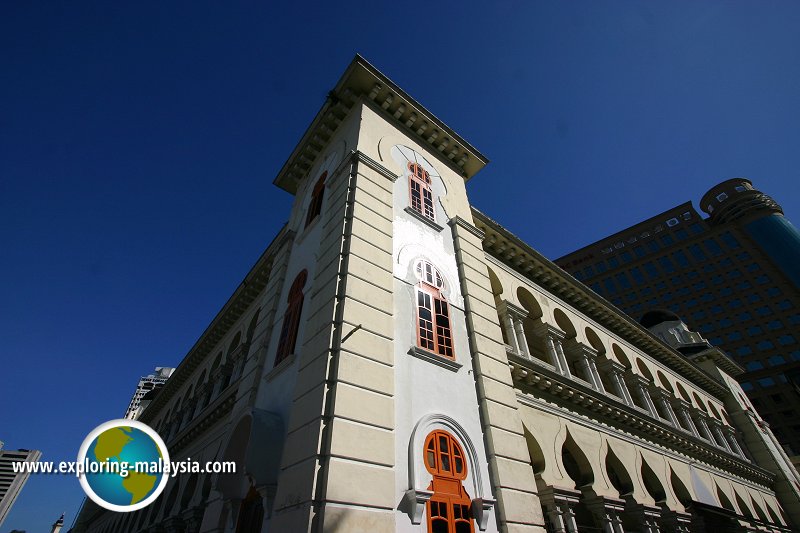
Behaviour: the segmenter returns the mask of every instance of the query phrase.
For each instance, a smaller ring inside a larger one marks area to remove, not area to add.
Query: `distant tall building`
[[[137,388],[126,411],[124,418],[129,419],[136,419],[138,409],[144,396],[149,392],[163,385],[176,369],[168,367],[156,367],[154,373],[147,376],[142,376],[139,381]]]
[[[60,533],[61,529],[63,528],[64,520],[64,515],[62,512],[62,514],[58,520],[52,525],[51,532],[49,533]]]
[[[23,486],[27,481],[30,473],[15,473],[13,463],[20,462],[33,462],[38,461],[41,456],[41,452],[36,450],[2,450],[3,443],[0,440],[0,526],[2,525]]]
[[[754,188],[749,179],[735,178],[716,185],[702,197],[699,207],[709,215],[705,220],[688,202],[560,258],[556,263],[636,319],[653,308],[667,309],[680,316],[692,330],[699,331],[713,344],[722,348],[747,370],[738,379],[754,405],[771,426],[774,433],[790,456],[800,456],[800,429],[795,410],[800,401],[800,233],[783,215],[782,208],[770,197]]]

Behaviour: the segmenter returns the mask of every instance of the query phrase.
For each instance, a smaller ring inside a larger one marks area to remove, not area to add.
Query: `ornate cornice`
[[[279,232],[248,273],[245,278],[192,347],[171,376],[141,416],[140,420],[145,423],[152,421],[191,375],[196,368],[201,365],[263,290],[268,282],[276,252],[295,235],[285,225]]]
[[[316,159],[350,111],[361,101],[365,102],[391,122],[432,152],[438,155],[467,180],[480,170],[489,160],[439,119],[410,96],[360,55],[356,56],[329,94],[320,110],[273,182],[283,189],[294,194],[300,181],[311,169]]]
[[[673,369],[718,399],[722,399],[731,392],[716,378],[676,351],[609,302],[576,279],[496,222],[478,210],[472,208],[475,225],[486,234],[483,244],[484,250],[489,254],[603,326],[647,354]]]
[[[608,394],[603,394],[580,382],[568,379],[543,365],[536,364],[516,355],[509,355],[509,365],[514,385],[518,392],[517,397],[522,403],[533,405],[532,398],[551,397],[556,405],[566,402],[572,403],[577,411],[582,411],[591,418],[601,417],[604,424],[650,440],[674,450],[682,450],[686,455],[705,462],[764,486],[772,486],[774,474],[756,465],[745,461],[682,430],[649,416],[644,412],[627,405]],[[566,416],[564,407],[553,407],[552,411],[559,416]],[[547,407],[537,401],[536,408]]]

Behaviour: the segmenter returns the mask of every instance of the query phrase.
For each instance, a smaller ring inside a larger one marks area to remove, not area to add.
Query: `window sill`
[[[430,351],[417,346],[413,346],[409,349],[408,354],[446,369],[455,372],[457,372],[463,365],[455,361]]]
[[[295,359],[295,354],[293,353],[288,356],[270,371],[264,378],[265,381],[270,381],[283,372],[287,368],[292,365]]]
[[[322,214],[319,214],[309,223],[303,227],[303,228],[299,233],[296,239],[296,243],[300,244],[305,238],[316,226],[318,224]],[[305,224],[305,220],[303,223]]]
[[[424,216],[412,208],[407,206],[404,211],[435,230],[435,231],[440,232],[445,229],[434,221]]]

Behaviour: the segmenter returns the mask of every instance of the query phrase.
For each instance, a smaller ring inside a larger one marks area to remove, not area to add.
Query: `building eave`
[[[498,223],[476,209],[472,208],[475,225],[486,234],[483,244],[484,250],[576,309],[617,334],[632,345],[662,362],[719,399],[723,399],[728,391],[718,380],[662,341],[623,312],[531,247]]]
[[[142,413],[140,420],[146,422],[153,420],[163,407],[181,387],[192,374],[197,367],[203,363],[213,350],[248,309],[265,287],[270,277],[275,254],[292,235],[291,231],[284,225],[219,312],[198,339],[161,389],[159,393]]]
[[[361,99],[371,102],[381,109],[389,121],[408,133],[433,153],[437,153],[467,180],[479,171],[488,163],[488,159],[432,113],[409,95],[360,55],[356,56],[328,95],[321,108],[274,180],[274,184],[292,194],[296,192],[299,182],[311,169],[316,159],[347,115]]]

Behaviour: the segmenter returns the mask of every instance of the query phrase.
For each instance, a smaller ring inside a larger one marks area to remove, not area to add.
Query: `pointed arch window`
[[[275,362],[275,366],[285,359],[291,354],[294,353],[304,297],[303,292],[307,277],[307,271],[303,270],[298,275],[293,282],[288,295],[288,305],[285,313],[281,330]]]
[[[467,466],[462,448],[455,438],[445,431],[437,430],[426,437],[424,448],[425,466],[433,478],[428,488],[433,494],[427,504],[428,526],[428,533],[474,533],[474,526],[470,511],[471,500],[462,483],[467,476]]]
[[[419,347],[450,359],[455,359],[453,348],[449,305],[442,292],[444,281],[438,270],[429,261],[421,260],[415,266],[416,275],[420,281],[416,289],[417,303],[417,343]]]
[[[328,174],[326,170],[322,174],[315,185],[313,191],[307,214],[305,225],[306,227],[320,215],[321,211],[325,187],[325,182]]]
[[[431,187],[431,180],[430,175],[420,164],[409,162],[408,166],[409,172],[409,186],[411,207],[420,214],[432,221],[435,221],[434,200],[433,191]]]

